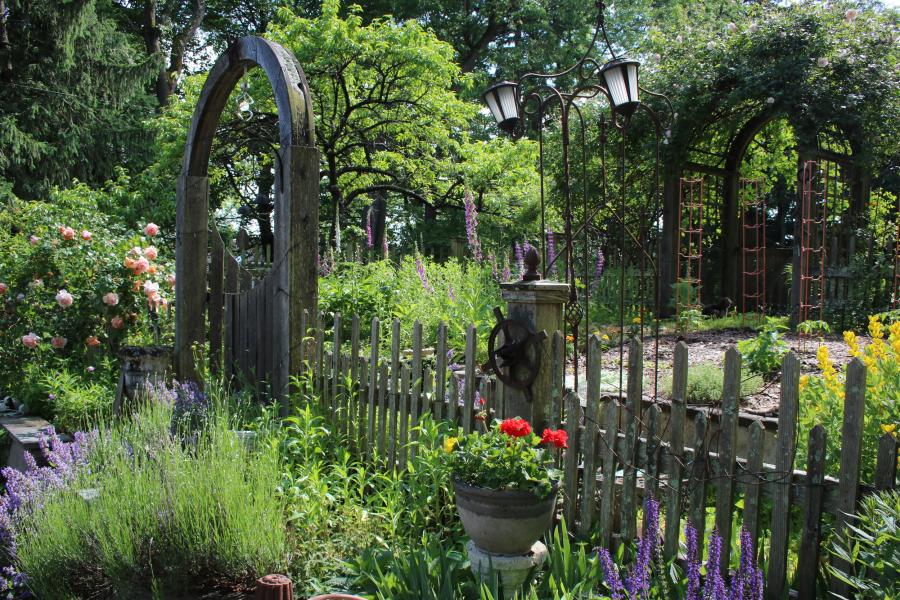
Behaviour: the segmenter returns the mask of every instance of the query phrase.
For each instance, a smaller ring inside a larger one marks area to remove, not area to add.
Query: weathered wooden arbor
[[[273,42],[256,37],[244,37],[232,44],[210,71],[194,113],[186,144],[177,197],[176,254],[176,325],[175,370],[179,380],[195,378],[194,350],[208,343],[208,357],[212,370],[224,369],[224,375],[260,386],[265,382],[277,398],[285,397],[290,374],[299,372],[300,319],[303,309],[314,311],[317,304],[316,254],[318,230],[319,155],[315,145],[314,119],[310,92],[302,67],[288,50]],[[210,226],[208,168],[213,139],[230,94],[247,70],[260,66],[271,84],[278,114],[279,142],[275,171],[274,252],[269,271],[260,280],[242,276],[238,261],[225,248],[217,229]]]

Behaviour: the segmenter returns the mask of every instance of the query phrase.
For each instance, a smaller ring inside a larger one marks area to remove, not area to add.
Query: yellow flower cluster
[[[859,357],[861,353],[859,342],[856,335],[853,331],[844,331],[843,338],[849,349],[850,353],[853,357]]]
[[[842,399],[844,398],[844,392],[843,387],[838,377],[838,373],[834,366],[833,362],[830,358],[828,348],[824,345],[820,345],[816,354],[818,365],[821,370],[827,388]]]
[[[455,448],[458,441],[458,437],[449,437],[444,440],[443,444],[443,448],[446,453],[451,453]]]

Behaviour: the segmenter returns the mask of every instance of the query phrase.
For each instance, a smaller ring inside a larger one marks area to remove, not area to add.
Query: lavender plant
[[[755,554],[751,534],[743,527],[740,537],[741,554],[739,566],[731,578],[730,585],[726,585],[725,579],[719,568],[723,540],[715,529],[710,535],[708,558],[706,565],[706,578],[701,588],[700,580],[701,560],[698,550],[696,531],[689,522],[685,531],[687,543],[687,569],[688,577],[687,600],[761,600],[763,592],[763,570],[756,565]]]
[[[0,569],[0,590],[7,599],[32,598],[27,582],[27,575],[18,570],[16,540],[24,517],[41,509],[48,495],[55,491],[67,488],[83,468],[87,467],[89,451],[96,434],[75,433],[73,442],[64,442],[51,426],[46,432],[39,433],[39,449],[48,466],[40,466],[30,453],[25,453],[26,470],[22,472],[8,466],[0,471],[6,482],[6,491],[0,498],[0,551],[2,558]]]

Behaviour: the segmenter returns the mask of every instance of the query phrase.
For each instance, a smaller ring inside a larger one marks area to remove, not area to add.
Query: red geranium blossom
[[[552,444],[557,448],[567,448],[568,435],[566,431],[561,429],[559,430],[544,429],[542,436],[541,442],[547,444]]]
[[[532,431],[531,427],[527,421],[519,417],[515,417],[517,418],[504,420],[500,425],[500,431],[512,437],[516,437],[517,438],[529,435]]]

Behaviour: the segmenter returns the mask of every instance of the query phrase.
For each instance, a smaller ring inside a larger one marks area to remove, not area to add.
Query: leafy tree
[[[138,169],[143,167],[147,157],[144,121],[151,113],[152,102],[145,91],[153,70],[153,63],[142,55],[137,39],[118,30],[111,15],[113,7],[107,0],[84,0],[62,3],[39,0],[7,2],[8,16],[0,9],[0,65],[0,107],[0,180],[10,181],[15,194],[28,198],[44,196],[51,186],[67,184],[73,178],[96,185],[113,176],[115,166]]]

